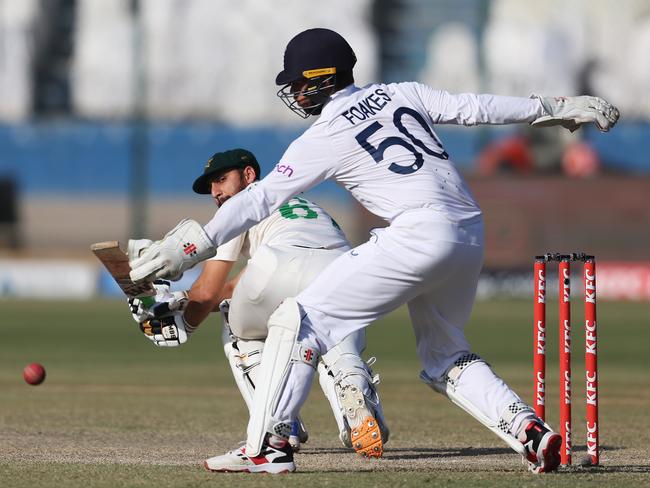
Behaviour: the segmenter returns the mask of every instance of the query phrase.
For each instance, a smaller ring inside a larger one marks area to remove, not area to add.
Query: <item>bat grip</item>
[[[155,298],[151,296],[144,296],[139,298],[141,302],[145,307],[149,308],[153,305],[155,304]]]

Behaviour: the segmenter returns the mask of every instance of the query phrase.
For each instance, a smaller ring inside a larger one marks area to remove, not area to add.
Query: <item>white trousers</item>
[[[421,209],[402,214],[387,228],[374,230],[369,241],[342,255],[302,292],[296,299],[308,315],[301,325],[299,341],[325,352],[347,335],[366,326],[407,302],[415,334],[418,354],[423,368],[431,378],[439,378],[456,358],[471,350],[463,332],[471,312],[483,259],[483,227],[480,221],[462,226],[443,221],[434,211]]]
[[[228,345],[232,340],[230,333],[235,337],[242,356],[237,359],[235,366],[231,365],[237,384],[251,412],[253,407],[254,385],[258,384],[260,372],[258,368],[260,357],[246,354],[250,350],[259,351],[268,334],[267,323],[271,314],[285,298],[296,296],[347,249],[333,250],[304,248],[292,246],[265,246],[260,247],[250,260],[233,293],[228,314],[229,327],[224,327],[224,344]],[[342,412],[336,397],[334,385],[334,376],[328,374],[328,368],[336,368],[340,358],[355,355],[361,364],[365,365],[360,357],[366,346],[365,330],[359,330],[341,339],[322,359],[327,366],[318,369],[321,376],[321,386],[330,404],[340,432],[345,428]],[[302,375],[294,375],[298,390],[309,392],[314,370],[307,366],[308,371],[304,371]],[[292,405],[304,402],[302,398],[298,401],[288,398]],[[299,407],[292,414],[292,421],[297,418]]]
[[[308,347],[317,348],[324,354],[343,338],[363,328],[403,304],[407,302],[416,340],[417,354],[428,377],[440,382],[456,360],[472,351],[463,331],[474,303],[477,284],[483,260],[483,225],[481,220],[459,225],[444,221],[433,210],[419,209],[399,215],[388,228],[374,230],[370,240],[340,256],[329,266],[296,298],[303,311],[298,341]],[[474,415],[479,414],[479,418],[488,418],[491,425],[498,425],[508,407],[521,399],[484,363],[467,369],[456,388],[456,394],[471,402]],[[312,369],[303,364],[297,363],[291,367],[272,418],[278,421],[294,418],[307,396]],[[511,423],[514,433],[518,432],[524,416],[531,417],[528,410]]]
[[[260,247],[253,257],[247,262],[247,267],[234,290],[230,304],[229,317],[229,325],[234,336],[243,340],[265,339],[268,333],[267,324],[270,315],[286,297],[295,297],[338,257],[344,253],[346,249],[338,250],[315,249],[290,246],[265,246]]]

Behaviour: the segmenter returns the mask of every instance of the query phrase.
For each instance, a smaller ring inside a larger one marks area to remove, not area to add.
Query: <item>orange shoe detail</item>
[[[383,453],[383,444],[378,424],[375,418],[368,415],[358,427],[351,429],[351,439],[354,450],[360,455],[365,457],[378,458],[382,457]]]

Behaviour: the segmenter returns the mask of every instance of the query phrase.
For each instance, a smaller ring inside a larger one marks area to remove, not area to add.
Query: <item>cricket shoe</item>
[[[207,470],[214,472],[237,472],[260,473],[272,473],[274,474],[292,472],[296,469],[293,458],[293,450],[288,440],[267,434],[259,454],[256,456],[247,456],[245,445],[223,455],[209,458],[204,461],[204,465]]]
[[[535,473],[545,473],[555,471],[558,467],[560,463],[560,450],[562,442],[562,437],[558,434],[549,429],[546,425],[538,421],[531,421],[520,435],[519,439],[523,444],[526,454],[524,463],[528,463],[529,470]]]
[[[302,444],[306,443],[308,441],[309,435],[300,417],[292,423],[291,433],[288,440],[292,448],[294,453],[299,451]]]
[[[382,433],[374,410],[364,395],[360,388],[352,384],[347,384],[339,386],[338,393],[339,401],[350,429],[349,434],[349,441],[353,449],[359,454],[365,457],[373,457],[378,458],[382,456],[383,452],[383,444]],[[346,445],[346,439],[342,435],[341,439]]]

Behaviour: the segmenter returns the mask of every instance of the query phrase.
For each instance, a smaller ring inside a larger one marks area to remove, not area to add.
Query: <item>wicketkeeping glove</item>
[[[189,336],[194,329],[187,324],[183,316],[183,311],[176,311],[176,312],[157,318],[152,318],[141,323],[140,328],[144,335],[157,346],[162,347],[175,347],[187,342]]]
[[[169,279],[175,281],[181,278],[184,272],[198,263],[215,255],[216,250],[208,236],[200,224],[192,220],[184,219],[161,240],[154,242],[147,247],[139,247],[138,252],[129,253],[131,270],[130,277],[135,283],[158,278]],[[137,248],[137,242],[129,241],[129,250]]]
[[[130,260],[139,257],[142,252],[143,252],[153,244],[153,241],[149,239],[129,239],[127,246],[127,254]]]
[[[536,127],[540,127],[560,125],[574,133],[582,124],[593,122],[600,131],[606,132],[615,125],[620,115],[618,109],[600,97],[587,96],[567,97],[544,97],[537,94],[530,97],[539,99],[547,115],[538,118],[530,124]]]

